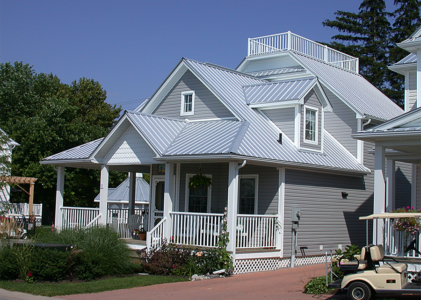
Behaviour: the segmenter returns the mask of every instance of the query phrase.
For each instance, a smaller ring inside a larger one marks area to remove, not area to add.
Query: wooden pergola
[[[14,184],[19,187],[22,191],[29,195],[29,216],[31,216],[33,212],[33,208],[34,190],[34,185],[38,178],[28,177],[8,176],[4,176],[6,177],[1,177],[0,180],[7,183]],[[20,184],[28,184],[30,185],[29,190],[29,192],[20,186]]]

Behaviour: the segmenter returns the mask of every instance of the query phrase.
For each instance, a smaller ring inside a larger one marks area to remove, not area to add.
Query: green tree
[[[409,54],[407,51],[396,46],[396,44],[401,42],[408,38],[421,24],[421,18],[420,11],[421,1],[417,0],[395,0],[396,9],[394,13],[394,20],[391,41],[391,45],[389,58],[389,62],[393,64],[401,60]],[[403,105],[404,91],[404,76],[388,70],[387,75],[387,80],[389,83],[389,90],[386,92],[389,97],[396,102]]]
[[[35,177],[39,178],[35,186],[35,201],[43,203],[45,208],[44,215],[51,218],[54,214],[55,198],[56,172],[53,166],[39,164],[39,161],[48,156],[105,136],[120,114],[121,108],[106,103],[106,92],[99,83],[91,79],[82,78],[69,85],[63,83],[54,75],[41,73],[37,75],[32,66],[20,62],[0,64],[0,106],[2,110],[0,117],[0,127],[9,133],[10,137],[22,144],[13,151],[12,175]],[[66,168],[65,193],[65,205],[86,206],[93,206],[93,199],[99,191],[99,171],[93,170]],[[119,173],[110,173],[110,186],[116,185],[124,179],[125,174]],[[14,201],[28,201],[23,195],[12,195]]]
[[[359,58],[360,68],[360,73],[369,81],[380,90],[385,91],[387,87],[387,82],[385,81],[388,58],[388,51],[390,47],[390,39],[391,27],[388,18],[392,15],[386,11],[385,1],[381,0],[364,0],[360,5],[358,13],[354,13],[341,11],[336,11],[336,20],[325,20],[322,25],[336,29],[341,33],[331,37],[335,41],[328,45],[333,48]]]

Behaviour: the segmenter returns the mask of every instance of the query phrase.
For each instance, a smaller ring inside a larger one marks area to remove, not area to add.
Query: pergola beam
[[[0,181],[2,181],[8,183],[15,184],[29,195],[29,215],[30,217],[33,213],[33,209],[34,189],[34,185],[38,178],[28,177],[8,176],[2,176],[4,177],[0,177]],[[30,184],[29,193],[19,186],[19,184]]]

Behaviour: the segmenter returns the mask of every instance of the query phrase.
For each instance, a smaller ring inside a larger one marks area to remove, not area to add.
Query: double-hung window
[[[258,210],[258,175],[241,175],[239,183],[239,193],[238,214],[257,214]]]
[[[304,109],[304,117],[305,115],[304,124],[304,142],[314,144],[318,144],[318,109],[305,106]]]
[[[195,93],[196,92],[192,91],[181,92],[181,107],[180,114],[181,116],[188,115],[194,115],[194,107],[195,97]]]

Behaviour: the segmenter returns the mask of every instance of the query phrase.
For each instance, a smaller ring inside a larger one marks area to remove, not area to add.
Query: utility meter
[[[292,222],[299,222],[301,217],[301,209],[298,207],[292,207]]]

